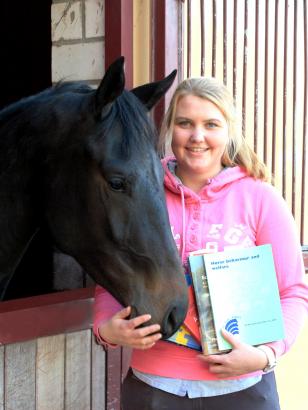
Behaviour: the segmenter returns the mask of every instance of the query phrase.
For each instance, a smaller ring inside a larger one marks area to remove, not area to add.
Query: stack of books
[[[231,345],[221,336],[221,330],[225,329],[231,333],[240,336],[240,340],[253,346],[283,339],[284,335],[283,319],[274,262],[270,245],[263,245],[250,248],[232,249],[216,253],[203,253],[202,250],[189,255],[189,262],[193,286],[189,291],[193,291],[198,312],[191,311],[190,321],[185,323],[168,341],[198,350],[202,350],[204,354],[217,354],[230,351]]]

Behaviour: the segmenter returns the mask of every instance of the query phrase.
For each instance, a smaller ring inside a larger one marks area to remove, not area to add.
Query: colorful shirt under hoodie
[[[168,161],[176,161],[172,156],[161,161],[165,171],[165,192],[172,233],[184,265],[190,252],[200,249],[208,249],[212,251],[221,251],[231,248],[242,248],[271,243],[273,252],[283,312],[286,336],[284,340],[268,344],[274,349],[277,357],[285,353],[294,342],[307,317],[308,305],[308,288],[304,282],[304,267],[300,244],[294,220],[285,202],[277,190],[269,184],[250,177],[239,167],[228,168],[209,181],[198,194],[183,185],[170,171],[167,165]],[[209,372],[205,363],[198,358],[199,352],[164,341],[159,341],[150,350],[133,350],[131,363],[132,367],[142,372],[167,377],[180,378],[188,380],[217,380],[216,376]],[[121,308],[118,302],[104,289],[97,287],[95,301],[94,332],[99,340],[98,327],[103,321],[107,320]]]

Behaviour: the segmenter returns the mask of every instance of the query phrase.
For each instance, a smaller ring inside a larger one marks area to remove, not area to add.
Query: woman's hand
[[[141,315],[132,319],[128,319],[131,312],[131,307],[126,307],[117,313],[108,321],[102,324],[99,328],[99,333],[104,340],[108,343],[131,347],[137,349],[148,349],[154,346],[155,343],[162,337],[161,333],[158,333],[160,329],[160,325],[156,324],[139,328],[139,326],[150,320],[151,316],[148,314]]]
[[[268,361],[265,353],[259,349],[245,343],[241,342],[239,338],[222,329],[222,334],[226,341],[230,343],[232,347],[232,351],[226,354],[210,355],[207,356],[203,355],[199,355],[200,359],[208,363],[210,372],[214,374],[219,378],[224,378],[242,375],[264,369]]]

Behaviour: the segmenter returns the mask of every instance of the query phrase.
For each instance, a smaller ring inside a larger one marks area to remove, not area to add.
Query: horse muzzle
[[[147,309],[142,314],[140,310],[140,306],[133,304],[132,307],[130,318],[133,318],[141,315],[145,313],[151,314],[151,319],[140,326],[141,327],[148,326],[154,324],[160,324],[161,328],[160,331],[162,334],[162,339],[168,339],[171,335],[175,333],[184,321],[187,311],[187,304],[185,301],[177,303],[176,302],[169,306],[161,316],[161,309]]]

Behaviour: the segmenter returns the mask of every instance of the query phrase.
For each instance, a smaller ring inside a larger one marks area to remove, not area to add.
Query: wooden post
[[[105,0],[105,69],[114,61],[121,56],[125,56],[125,68],[126,88],[129,89],[133,87],[133,0]]]
[[[152,20],[153,24],[152,37],[152,78],[156,81],[161,79],[166,76],[175,69],[181,68],[181,32],[180,28],[181,24],[181,13],[182,3],[177,0],[154,0],[152,4]],[[173,85],[166,95],[156,107],[154,113],[154,120],[158,128],[160,127],[163,116],[167,108],[173,92],[179,81],[179,71],[178,76]]]

